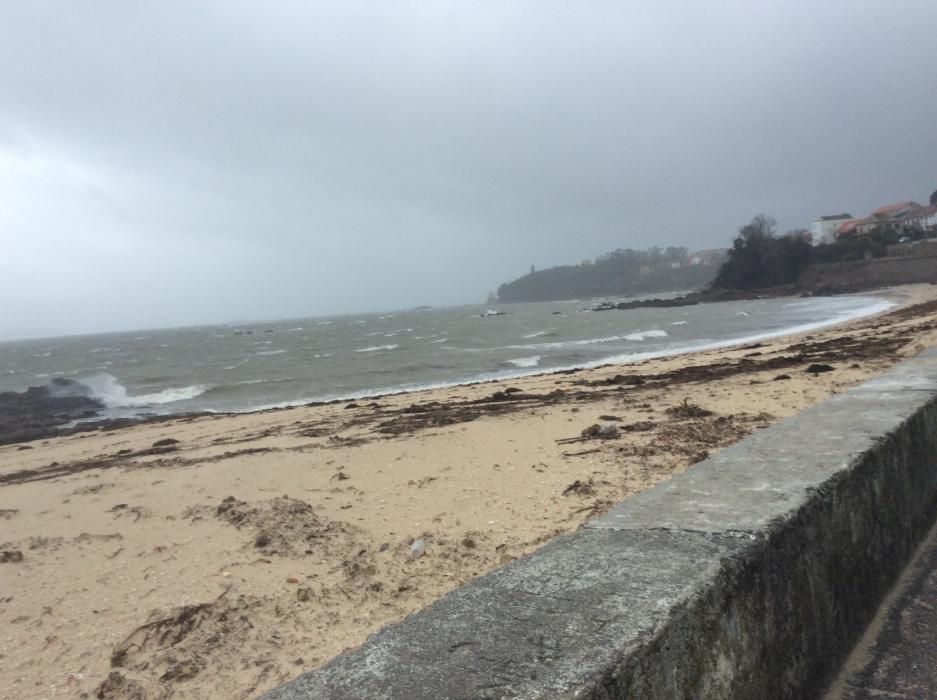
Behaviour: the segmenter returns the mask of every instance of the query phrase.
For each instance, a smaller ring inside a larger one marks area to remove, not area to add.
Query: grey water
[[[553,302],[499,305],[504,315],[488,315],[486,306],[467,306],[233,325],[222,325],[0,342],[0,390],[22,390],[63,376],[89,385],[115,416],[201,411],[242,411],[464,383],[608,363],[621,363],[808,330],[887,309],[890,303],[869,296],[844,296],[831,298],[773,299],[719,303],[662,309],[592,312],[593,301]]]

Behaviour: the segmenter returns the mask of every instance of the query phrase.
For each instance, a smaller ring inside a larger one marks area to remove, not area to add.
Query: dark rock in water
[[[827,364],[811,364],[806,370],[807,373],[810,373],[816,376],[820,373],[835,371],[833,367]]]
[[[23,392],[0,392],[0,445],[45,438],[55,435],[58,427],[77,420],[96,417],[106,406],[94,397],[91,389],[80,382],[62,378],[55,378],[48,385],[31,387]]]

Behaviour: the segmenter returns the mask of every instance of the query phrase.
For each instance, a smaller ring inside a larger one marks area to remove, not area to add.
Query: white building
[[[810,229],[813,245],[818,245],[822,243],[832,243],[835,239],[835,232],[840,225],[854,218],[850,214],[844,213],[836,215],[822,216],[812,223]]]

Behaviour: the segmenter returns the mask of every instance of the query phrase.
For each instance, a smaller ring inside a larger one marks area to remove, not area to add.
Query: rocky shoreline
[[[100,400],[94,398],[89,388],[78,382],[62,378],[55,378],[48,385],[30,387],[24,392],[0,392],[0,445],[46,438],[57,434],[61,427],[77,421],[98,417],[105,406]]]
[[[630,310],[642,308],[669,308],[690,306],[707,303],[714,303],[791,296],[797,295],[797,290],[792,286],[784,286],[747,291],[743,290],[703,290],[694,292],[678,297],[668,299],[656,298],[614,303],[605,302],[593,307],[591,311]]]

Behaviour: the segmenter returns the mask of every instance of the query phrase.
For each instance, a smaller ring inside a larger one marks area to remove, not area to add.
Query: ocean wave
[[[439,339],[430,341],[430,344],[437,344],[447,342],[448,338],[444,337]]]
[[[113,375],[102,373],[79,379],[79,381],[90,389],[93,396],[112,408],[139,408],[172,403],[193,399],[205,393],[209,387],[202,385],[195,385],[183,387],[172,387],[156,392],[134,396],[130,395],[125,387]]]
[[[526,339],[530,339],[550,335],[547,331],[538,331],[533,333],[522,336]]]
[[[538,366],[541,358],[538,354],[534,356],[518,358],[508,360],[505,362],[519,368],[529,368]]]
[[[257,356],[266,356],[279,355],[288,352],[286,349],[276,349],[274,350],[269,350],[259,351],[253,354]]]
[[[576,340],[526,344],[506,346],[511,349],[561,349],[609,343],[626,340],[629,341],[642,340],[653,337],[667,337],[667,332],[660,330],[649,330],[623,335],[608,336]]]
[[[670,324],[676,326],[681,325],[687,325],[688,322],[686,321],[675,321]]]
[[[642,341],[648,338],[660,338],[668,336],[667,332],[662,330],[650,330],[646,331],[641,331],[623,336],[625,340],[634,341]]]
[[[373,346],[357,349],[356,348],[355,352],[362,353],[367,353],[380,351],[387,350],[393,350],[399,348],[400,346],[396,344],[387,344],[389,345]]]

